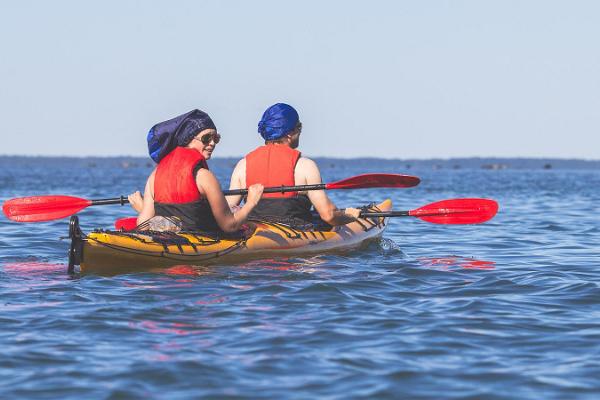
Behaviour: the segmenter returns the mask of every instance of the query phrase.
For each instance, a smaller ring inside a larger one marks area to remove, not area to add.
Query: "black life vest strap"
[[[313,223],[313,217],[311,211],[312,204],[306,195],[300,195],[299,196],[290,198],[262,198],[249,215],[249,219],[279,222],[288,219],[298,221],[302,221],[308,224]]]
[[[176,217],[181,221],[183,230],[188,231],[220,232],[221,230],[215,219],[209,204],[205,199],[193,202],[177,204],[171,203],[155,203],[155,216]]]

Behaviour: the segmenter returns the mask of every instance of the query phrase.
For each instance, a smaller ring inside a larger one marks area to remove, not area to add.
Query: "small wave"
[[[394,256],[405,256],[400,247],[395,241],[389,238],[381,238],[376,244],[378,247],[379,253],[383,256],[389,257]]]

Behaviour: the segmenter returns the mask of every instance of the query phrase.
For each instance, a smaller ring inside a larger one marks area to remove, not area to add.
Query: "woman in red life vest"
[[[255,149],[238,162],[232,174],[230,189],[242,188],[255,183],[260,183],[267,187],[318,184],[322,183],[319,168],[313,160],[302,156],[297,149],[302,128],[297,111],[289,105],[282,103],[277,103],[265,111],[258,125],[258,131],[265,141],[265,145]],[[315,208],[322,220],[331,225],[344,225],[359,217],[360,210],[354,208],[338,209],[322,189],[315,191],[265,194],[251,214],[251,218],[271,220],[291,220],[303,224],[312,222],[311,205]],[[229,196],[228,201],[231,206],[238,204],[242,201],[242,196]]]
[[[137,220],[138,226],[156,215],[178,220],[183,231],[219,231],[232,232],[237,231],[246,220],[250,211],[258,204],[264,187],[259,184],[248,187],[248,200],[243,207],[232,213],[224,196],[218,180],[208,168],[206,161],[210,158],[220,137],[213,122],[207,114],[199,110],[194,110],[188,113],[156,125],[148,133],[148,145],[150,155],[158,164],[147,180],[143,200],[138,192],[130,196],[131,205],[140,213]]]

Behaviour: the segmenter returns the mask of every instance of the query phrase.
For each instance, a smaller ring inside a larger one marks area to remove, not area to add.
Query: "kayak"
[[[387,217],[363,218],[342,226],[323,228],[317,226],[306,229],[280,223],[264,221],[248,221],[244,230],[233,235],[227,234],[214,234],[199,232],[170,232],[107,230],[98,229],[86,235],[80,230],[77,216],[72,216],[68,236],[72,239],[69,253],[69,271],[73,272],[78,264],[82,273],[116,273],[136,271],[143,271],[180,265],[206,265],[210,264],[240,262],[252,259],[282,256],[297,256],[352,249],[359,247],[366,242],[380,237],[387,225]],[[367,212],[384,212],[392,210],[392,202],[388,199],[379,204],[366,207]]]

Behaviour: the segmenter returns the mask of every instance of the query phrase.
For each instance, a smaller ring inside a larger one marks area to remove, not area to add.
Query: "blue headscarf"
[[[147,136],[148,148],[150,157],[157,163],[177,146],[186,147],[198,133],[206,129],[217,129],[209,115],[200,110],[196,109],[187,113],[166,121],[158,123],[151,128]]]
[[[299,116],[296,110],[290,105],[282,103],[277,103],[268,108],[263,114],[261,121],[258,124],[258,131],[265,140],[275,140],[284,136],[293,130],[299,122]]]

